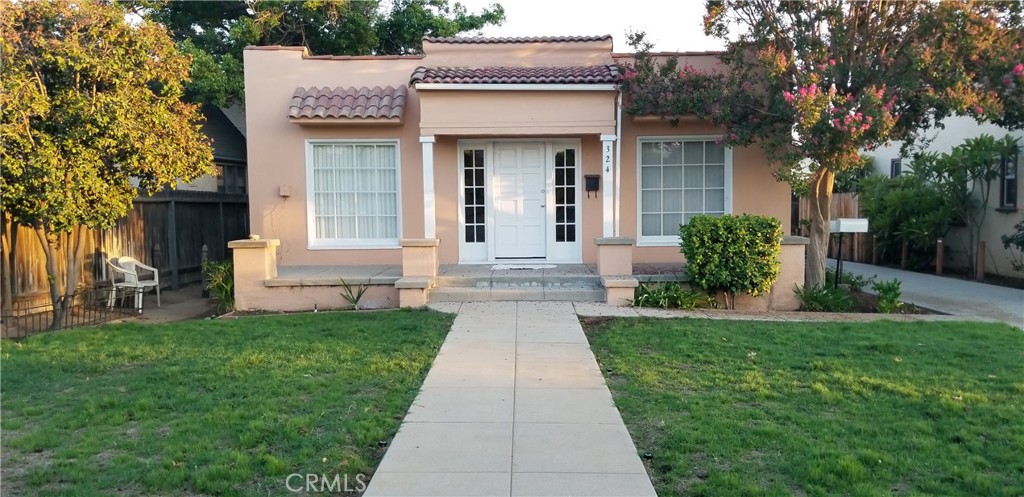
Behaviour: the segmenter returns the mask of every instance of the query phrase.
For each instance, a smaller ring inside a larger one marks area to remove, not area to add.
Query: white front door
[[[546,144],[542,142],[530,143],[499,143],[494,143],[493,195],[494,259],[513,259],[544,258],[546,254],[546,225],[547,211]]]

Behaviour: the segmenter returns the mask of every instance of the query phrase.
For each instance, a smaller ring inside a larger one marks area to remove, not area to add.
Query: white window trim
[[[403,218],[402,203],[402,177],[401,144],[399,139],[306,139],[305,144],[306,204],[307,226],[307,250],[314,250],[385,249],[401,249],[399,242],[403,232],[402,222]],[[312,150],[314,145],[332,145],[334,144],[389,144],[395,146],[397,210],[397,228],[398,238],[390,239],[316,239],[314,177],[311,164]]]
[[[642,143],[646,141],[713,141],[723,139],[723,135],[661,135],[657,136],[638,136],[636,142],[635,172],[636,176],[636,247],[678,247],[680,242],[680,236],[642,236],[642,162],[641,158],[642,148]],[[725,166],[724,173],[725,177],[724,206],[725,214],[732,214],[733,168],[733,147],[725,146]]]
[[[1006,210],[1014,209],[1019,209],[1019,200],[1021,188],[1020,176],[1018,172],[1020,153],[1018,149],[1013,155],[1000,156],[1000,170],[998,175],[999,187],[999,191],[998,208]],[[1014,182],[1017,198],[1011,199],[1013,203],[1007,203],[1006,186],[1007,180],[1012,177]],[[1011,157],[1013,160],[1011,165]]]

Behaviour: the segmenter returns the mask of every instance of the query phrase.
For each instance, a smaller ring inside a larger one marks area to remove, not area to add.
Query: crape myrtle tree
[[[164,27],[148,21],[128,23],[122,5],[91,0],[0,1],[0,56],[3,62],[0,72],[2,116],[0,157],[4,238],[5,306],[11,299],[10,223],[32,227],[44,253],[55,326],[61,316],[65,299],[76,291],[84,256],[86,229],[105,229],[127,214],[140,189],[151,194],[180,180],[190,181],[214,168],[210,141],[199,131],[202,118],[197,106],[182,101],[183,86],[188,80],[190,58],[179,53]]]
[[[459,3],[446,0],[348,0],[220,0],[202,1],[134,0],[135,13],[166,25],[182,50],[193,57],[192,82],[186,86],[190,100],[222,106],[240,102],[244,99],[242,56],[245,47],[251,45],[305,46],[313,55],[400,55],[421,53],[423,36],[446,37],[492,25],[500,25],[504,20],[504,10],[498,3],[473,14]]]
[[[734,146],[760,145],[772,165],[775,176],[809,198],[811,213],[805,284],[812,287],[824,283],[830,204],[835,174],[859,165],[861,153],[892,141],[917,142],[924,132],[950,115],[965,115],[1013,128],[1021,127],[1024,119],[1024,34],[1021,2],[933,1],[902,2],[827,0],[809,1],[713,0],[706,2],[705,32],[728,42],[719,66],[708,71],[680,65],[675,58],[655,56],[641,33],[631,35],[630,42],[637,51],[634,61],[624,67],[623,89],[627,112],[636,115],[659,115],[675,123],[683,116],[694,115],[723,127],[723,143]]]

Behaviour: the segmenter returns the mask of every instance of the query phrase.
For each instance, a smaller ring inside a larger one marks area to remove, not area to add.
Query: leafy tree
[[[0,0],[0,54],[4,62],[0,74],[2,115],[0,159],[4,162],[0,179],[4,220],[32,227],[45,252],[50,297],[54,305],[54,324],[60,318],[62,297],[74,293],[78,282],[86,232],[83,228],[105,228],[127,214],[140,189],[152,193],[179,180],[189,181],[213,169],[210,141],[200,132],[201,115],[197,107],[180,100],[190,67],[189,58],[177,52],[165,29],[153,22],[127,23],[121,6],[93,0],[55,0],[43,2]]]
[[[1020,2],[915,1],[899,2],[833,0],[771,2],[742,0],[708,0],[704,31],[729,42],[718,69],[702,70],[651,55],[642,33],[630,37],[638,55],[626,69],[622,86],[630,113],[661,115],[675,122],[684,115],[695,115],[724,127],[726,144],[740,146],[759,144],[775,167],[776,178],[808,190],[812,214],[805,284],[815,287],[824,281],[830,202],[836,173],[857,166],[861,152],[895,140],[913,143],[920,131],[939,124],[946,116],[964,114],[1012,128],[1024,126],[1024,34]]]
[[[860,210],[870,221],[869,229],[875,237],[875,249],[881,261],[899,261],[902,257],[902,247],[906,243],[908,252],[908,265],[914,269],[923,269],[929,266],[934,257],[936,240],[945,237],[955,220],[954,209],[938,185],[927,181],[914,171],[891,178],[883,175],[870,176],[860,181]]]
[[[399,55],[420,53],[423,36],[450,36],[504,22],[504,9],[497,3],[475,15],[458,3],[450,4],[448,0],[395,0],[384,6],[380,0],[352,1],[309,0],[303,1],[259,0],[226,0],[195,2],[141,0],[136,3],[137,12],[167,26],[184,51],[193,57],[192,82],[188,87],[190,99],[221,106],[243,100],[242,52],[247,45],[305,46],[314,55]]]
[[[999,140],[990,135],[983,134],[954,147],[949,153],[922,153],[912,163],[912,174],[933,185],[942,194],[944,206],[949,209],[953,219],[967,228],[968,235],[964,248],[969,267],[975,268],[977,260],[977,246],[987,214],[991,208],[989,204],[992,189],[1001,172],[1001,158],[1015,156],[1019,146],[1019,140],[1007,135]]]

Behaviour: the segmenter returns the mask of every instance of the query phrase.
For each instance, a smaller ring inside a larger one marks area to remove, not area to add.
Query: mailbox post
[[[842,274],[843,252],[842,254],[843,233],[866,233],[868,230],[868,220],[863,218],[838,218],[831,221],[830,226],[830,232],[839,234],[839,238],[835,280],[834,287],[837,288]]]

